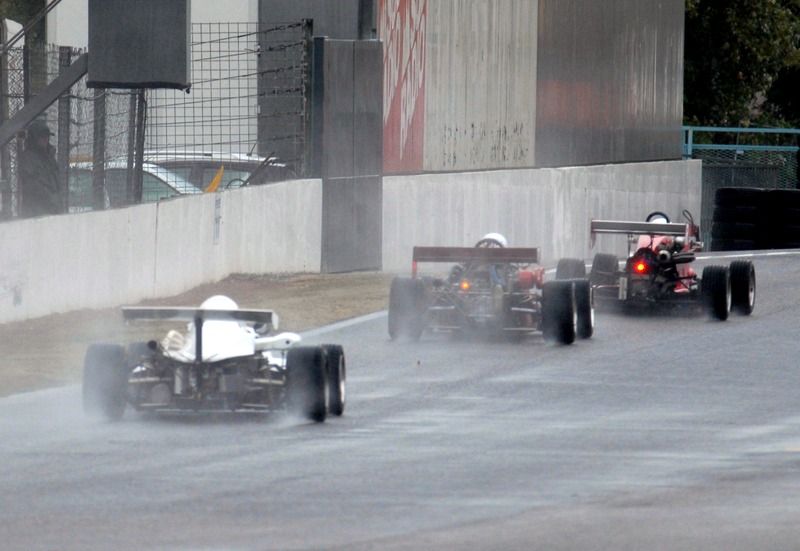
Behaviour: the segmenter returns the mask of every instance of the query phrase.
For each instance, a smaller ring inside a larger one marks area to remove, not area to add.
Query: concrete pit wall
[[[301,180],[183,198],[107,211],[37,218],[4,223],[0,242],[0,322],[14,321],[85,308],[106,308],[180,293],[198,285],[219,280],[233,273],[320,272],[322,188],[320,180]]]
[[[701,195],[701,163],[693,161],[668,161],[662,162],[545,169],[505,170],[505,171],[384,177],[383,271],[408,274],[411,266],[412,247],[418,245],[461,246],[472,244],[488,232],[500,232],[507,237],[511,246],[532,246],[540,248],[543,266],[554,266],[561,257],[591,258],[595,252],[612,252],[624,257],[627,248],[625,236],[600,236],[594,249],[590,245],[589,219],[643,220],[650,211],[663,210],[677,222],[683,209],[688,209],[699,223]]]

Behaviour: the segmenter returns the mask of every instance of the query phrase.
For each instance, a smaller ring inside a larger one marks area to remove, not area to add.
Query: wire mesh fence
[[[56,137],[50,144],[59,147],[59,167],[64,179],[65,210],[71,212],[110,207],[215,189],[289,179],[306,173],[309,121],[310,23],[301,22],[268,26],[251,23],[205,23],[192,25],[191,44],[192,86],[189,92],[159,89],[147,90],[142,97],[144,131],[140,193],[133,191],[132,167],[137,134],[137,90],[87,88],[85,76],[40,115]],[[6,120],[24,108],[32,87],[49,85],[69,63],[84,52],[50,46],[41,54],[14,47],[4,55],[0,101],[4,103]],[[0,149],[0,177],[4,216],[17,215],[20,194],[17,160],[25,142],[22,135]],[[44,63],[29,63],[38,56]],[[31,67],[43,67],[37,75]]]
[[[725,187],[751,187],[771,189],[800,189],[800,174],[798,170],[798,146],[800,142],[800,129],[764,129],[697,127],[684,127],[684,157],[703,160],[701,229],[705,240],[709,240],[714,206],[714,199],[717,189]]]

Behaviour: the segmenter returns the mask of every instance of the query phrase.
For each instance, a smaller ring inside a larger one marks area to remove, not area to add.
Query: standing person
[[[55,155],[55,150],[49,142],[52,133],[44,121],[36,120],[30,124],[27,130],[24,150],[20,156],[18,167],[18,171],[21,194],[21,199],[18,211],[20,217],[30,217],[63,213],[63,203],[58,174],[58,167]]]

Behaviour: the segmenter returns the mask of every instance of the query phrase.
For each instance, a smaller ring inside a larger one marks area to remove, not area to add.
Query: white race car
[[[345,354],[340,345],[300,346],[301,337],[294,333],[274,333],[278,328],[278,316],[271,310],[240,310],[232,299],[218,294],[208,299],[198,308],[168,307],[123,307],[124,320],[182,320],[190,322],[185,333],[171,329],[162,339],[130,344],[126,347],[115,344],[91,344],[86,353],[83,372],[83,407],[87,413],[115,420],[121,418],[128,403],[137,411],[271,411],[284,409],[318,422],[323,422],[328,414],[342,415],[345,404]]]

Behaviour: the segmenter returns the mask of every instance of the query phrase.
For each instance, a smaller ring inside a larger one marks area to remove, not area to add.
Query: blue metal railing
[[[796,145],[761,145],[739,144],[738,135],[748,134],[800,136],[800,129],[774,128],[715,127],[701,126],[683,126],[683,158],[692,158],[695,152],[705,150],[736,151],[764,151],[790,153],[796,153],[800,148]],[[733,144],[717,144],[695,143],[695,133],[735,134],[737,138]]]

